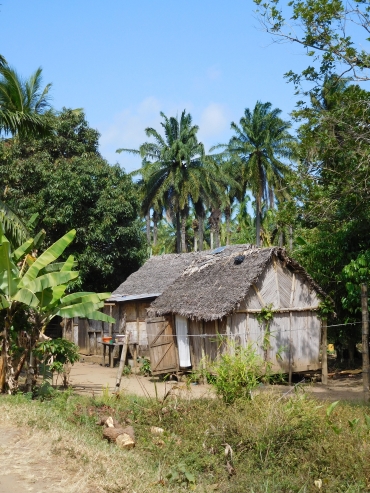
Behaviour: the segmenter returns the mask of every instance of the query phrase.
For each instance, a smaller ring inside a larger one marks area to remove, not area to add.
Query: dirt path
[[[1,459],[0,480],[0,493],[23,493],[27,492],[48,493],[56,493],[65,490],[62,484],[63,476],[55,472],[60,469],[55,467],[52,456],[41,458],[39,450],[40,443],[36,445],[35,437],[30,432],[17,428],[13,428],[11,424],[3,421],[0,425],[0,455]]]
[[[144,397],[155,397],[157,394],[160,399],[170,390],[185,397],[190,396],[194,398],[205,397],[214,397],[214,393],[212,387],[208,385],[187,385],[182,382],[179,383],[174,380],[163,382],[156,378],[150,378],[139,375],[131,375],[128,377],[124,376],[122,377],[120,390],[126,393]],[[108,388],[110,392],[114,391],[118,368],[107,368],[95,363],[76,363],[72,368],[70,376],[70,382],[72,386],[78,393],[91,395],[92,394],[100,394],[104,388]]]
[[[182,397],[189,397],[193,398],[206,397],[211,398],[215,396],[213,388],[209,385],[186,385],[185,383],[173,381],[161,382],[156,378],[149,378],[138,375],[131,375],[128,377],[122,377],[121,386],[121,390],[127,393],[144,397],[155,397],[157,392],[158,397],[161,398],[170,390]],[[108,388],[110,392],[114,392],[117,373],[117,368],[107,368],[95,363],[85,363],[81,362],[74,365],[71,372],[71,382],[72,386],[78,393],[91,395],[94,394],[101,394],[104,388]],[[320,383],[312,384],[306,384],[301,386],[307,393],[312,395],[317,398],[330,401],[343,400],[359,401],[363,399],[362,388],[362,380],[361,376],[357,375],[344,378],[330,379],[329,384],[325,386]],[[285,386],[274,386],[273,389],[280,393],[284,393],[289,391],[289,387]]]

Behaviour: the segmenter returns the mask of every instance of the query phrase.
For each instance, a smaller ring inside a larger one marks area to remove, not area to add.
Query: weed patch
[[[248,399],[240,399],[228,404],[221,399],[181,399],[170,396],[163,400],[139,398],[122,394],[111,395],[106,391],[102,396],[93,398],[79,397],[66,392],[46,401],[31,401],[18,396],[0,398],[0,412],[7,408],[19,424],[31,426],[55,436],[52,446],[53,452],[89,471],[91,481],[100,485],[96,491],[179,491],[190,490],[202,492],[308,493],[320,491],[351,493],[368,491],[370,474],[370,420],[368,407],[340,403],[335,406],[316,402],[300,391],[288,398],[265,392]],[[133,425],[138,446],[126,453],[102,440],[102,428],[95,423],[104,415],[110,415],[120,423]],[[154,434],[152,427],[162,428],[164,433]],[[67,433],[74,433],[74,440],[65,438]],[[124,485],[130,484],[130,489],[118,489]]]

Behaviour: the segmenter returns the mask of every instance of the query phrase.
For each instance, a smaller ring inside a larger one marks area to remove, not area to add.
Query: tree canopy
[[[113,290],[130,274],[138,268],[144,259],[143,239],[138,214],[140,206],[137,187],[130,178],[118,165],[110,166],[98,153],[98,132],[89,127],[83,112],[64,109],[59,115],[50,114],[45,115],[53,129],[53,133],[41,139],[13,140],[5,140],[0,145],[0,176],[4,187],[0,198],[22,217],[27,219],[37,212],[38,216],[37,228],[46,230],[47,235],[46,246],[54,242],[72,228],[76,228],[76,239],[66,252],[66,255],[73,254],[78,263],[80,274],[79,287],[90,291]]]

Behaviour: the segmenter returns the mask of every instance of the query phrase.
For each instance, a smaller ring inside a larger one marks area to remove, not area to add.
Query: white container
[[[126,335],[124,334],[117,334],[115,337],[115,339],[117,343],[121,343],[125,341]]]

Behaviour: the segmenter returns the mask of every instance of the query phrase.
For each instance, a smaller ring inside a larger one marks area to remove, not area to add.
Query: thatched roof
[[[154,298],[158,296],[170,286],[196,258],[205,254],[202,252],[191,252],[193,253],[175,254],[168,254],[150,257],[140,269],[128,277],[112,294],[108,301],[127,301],[131,299]]]
[[[288,257],[284,249],[275,247],[271,248],[259,248],[249,245],[234,245],[225,247],[223,251],[217,254],[205,251],[203,256],[195,260],[152,304],[148,312],[150,316],[159,316],[170,313],[175,313],[192,319],[215,320],[233,312],[247,294],[252,284],[256,282],[267,264],[273,256],[278,257],[289,268],[302,274],[313,289],[323,296],[327,296],[322,290],[296,261]],[[239,264],[234,260],[241,255],[245,256],[244,260]]]

